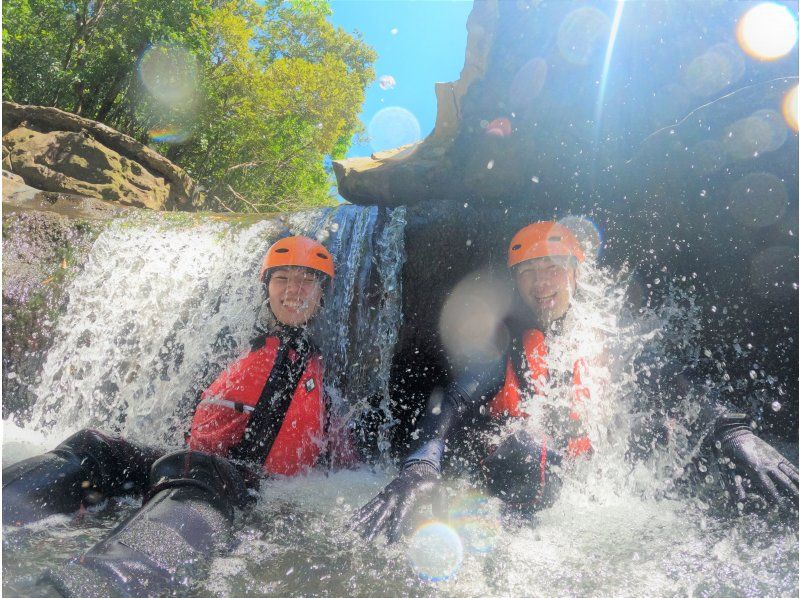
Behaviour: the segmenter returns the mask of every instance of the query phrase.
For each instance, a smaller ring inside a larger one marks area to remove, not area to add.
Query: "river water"
[[[646,351],[657,354],[668,347],[691,357],[698,316],[677,289],[673,306],[631,317],[624,312],[624,277],[610,275],[590,262],[581,276],[571,323],[552,350],[551,371],[570,370],[574,356],[608,349],[584,415],[596,454],[567,472],[560,497],[552,507],[532,517],[509,511],[468,478],[448,480],[449,516],[438,521],[421,512],[407,539],[393,546],[365,542],[349,529],[351,514],[390,481],[395,471],[385,458],[351,471],[322,472],[264,483],[255,508],[238,516],[235,548],[209,562],[202,576],[189,571],[175,583],[177,595],[226,596],[257,594],[340,596],[446,595],[451,596],[796,596],[798,592],[798,528],[795,516],[745,514],[735,517],[719,507],[722,490],[714,463],[692,493],[681,479],[701,441],[689,433],[700,396],[687,396],[672,446],[635,463],[625,456],[638,406],[632,364]],[[282,230],[315,236],[329,246],[338,265],[335,286],[317,330],[329,367],[327,384],[340,412],[356,418],[376,395],[378,408],[388,414],[390,362],[401,321],[404,210],[346,207],[288,216],[284,221],[231,225],[227,223],[175,224],[150,216],[115,223],[97,239],[84,271],[70,284],[68,309],[60,320],[29,421],[4,421],[3,466],[52,447],[76,430],[91,425],[165,448],[181,446],[197,390],[246,347],[258,317],[262,299],[256,277],[263,252]],[[141,504],[139,497],[122,497],[84,513],[53,517],[21,529],[3,528],[3,590],[8,596],[45,594],[35,583],[44,570],[83,552]],[[375,445],[386,455],[387,444],[380,431]],[[796,462],[796,444],[780,447]]]

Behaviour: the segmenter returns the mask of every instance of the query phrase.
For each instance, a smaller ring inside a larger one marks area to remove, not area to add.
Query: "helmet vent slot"
[[[558,242],[562,240],[562,238],[559,234],[559,236],[552,236],[548,237],[548,241],[553,242]]]
[[[279,248],[275,250],[275,253],[288,253],[290,249],[286,248]]]
[[[319,258],[328,260],[328,256],[320,252],[317,252],[316,254]]]
[[[515,251],[519,250],[522,246],[521,244],[515,244],[512,248],[513,251]]]

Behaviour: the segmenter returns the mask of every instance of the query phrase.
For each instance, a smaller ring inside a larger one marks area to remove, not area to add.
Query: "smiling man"
[[[461,367],[441,398],[432,398],[420,424],[421,432],[418,447],[408,456],[399,475],[383,491],[359,511],[354,525],[370,540],[385,531],[389,542],[401,536],[408,517],[418,504],[435,503],[440,491],[441,461],[446,447],[457,454],[453,462],[468,456],[471,450],[453,440],[475,429],[486,429],[488,424],[500,431],[501,442],[479,446],[476,457],[487,489],[512,506],[529,511],[550,506],[560,490],[560,473],[578,459],[593,459],[594,449],[583,424],[585,402],[593,400],[588,382],[603,355],[569,358],[563,376],[549,370],[555,340],[575,323],[567,323],[584,254],[573,232],[557,222],[537,222],[520,229],[509,242],[508,263],[525,316],[522,323],[508,324],[512,335],[506,347],[498,347],[501,358]],[[798,470],[770,445],[753,434],[748,418],[709,398],[707,407],[696,423],[698,438],[704,438],[703,452],[728,465],[730,497],[741,502],[757,497],[769,504],[796,507]],[[512,423],[532,417],[533,412],[544,421],[533,421],[537,435]],[[663,379],[659,392],[675,394],[675,380],[680,374]],[[553,403],[554,394],[562,398],[561,403]]]

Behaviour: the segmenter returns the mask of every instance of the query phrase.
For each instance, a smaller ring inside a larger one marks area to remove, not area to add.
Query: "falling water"
[[[275,221],[264,221],[247,226],[216,222],[181,226],[142,216],[113,223],[96,241],[84,269],[69,288],[69,305],[55,332],[57,338],[45,362],[31,419],[23,425],[43,432],[55,441],[83,427],[97,427],[148,444],[181,447],[198,393],[236,356],[247,350],[264,297],[256,275],[267,247],[282,233],[303,234],[315,237],[329,246],[336,264],[335,281],[314,333],[330,365],[326,377],[327,390],[341,411],[357,412],[366,408],[366,398],[377,397],[377,404],[388,401],[388,383],[392,352],[400,323],[399,272],[404,259],[403,242],[404,211],[346,206],[294,215]]]
[[[560,496],[553,506],[528,519],[510,511],[467,478],[447,482],[450,507],[447,519],[435,522],[418,519],[408,540],[395,545],[367,544],[348,528],[353,512],[381,489],[394,472],[360,469],[271,481],[261,487],[259,503],[240,520],[234,552],[214,558],[209,576],[183,582],[177,591],[204,596],[231,596],[253,593],[324,595],[596,595],[601,596],[724,595],[795,596],[798,589],[797,521],[752,514],[732,518],[719,509],[724,493],[712,463],[693,493],[681,482],[702,440],[692,429],[706,392],[702,387],[675,405],[675,443],[635,461],[628,457],[629,440],[640,417],[663,409],[658,394],[641,386],[642,367],[697,359],[696,333],[702,322],[690,296],[676,289],[663,309],[630,313],[625,304],[625,276],[614,276],[588,262],[581,275],[569,326],[550,350],[553,379],[571,371],[575,358],[603,354],[583,415],[596,454],[567,471]],[[245,348],[262,301],[255,274],[268,243],[284,229],[317,236],[331,248],[337,262],[337,282],[317,331],[330,364],[327,382],[341,409],[356,417],[371,404],[388,410],[388,367],[400,319],[399,292],[404,212],[347,207],[290,217],[287,221],[238,227],[210,223],[194,228],[120,222],[100,237],[83,274],[73,283],[69,308],[59,325],[59,337],[48,359],[33,420],[25,425],[57,438],[84,425],[100,425],[152,442],[180,445],[186,416],[180,412],[207,378]],[[87,549],[140,503],[128,496],[79,522],[53,517],[45,525],[5,534],[4,589],[28,593],[42,568]],[[567,400],[554,390],[548,401]]]

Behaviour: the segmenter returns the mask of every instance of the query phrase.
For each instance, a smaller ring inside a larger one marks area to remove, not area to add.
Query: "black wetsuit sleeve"
[[[446,440],[463,425],[467,414],[479,413],[481,407],[487,404],[503,385],[505,373],[506,354],[501,354],[496,359],[472,363],[460,368],[453,380],[441,393],[435,393],[430,397],[420,424],[419,445],[407,457],[404,466],[419,462],[429,463],[439,471],[441,470],[441,460]]]

